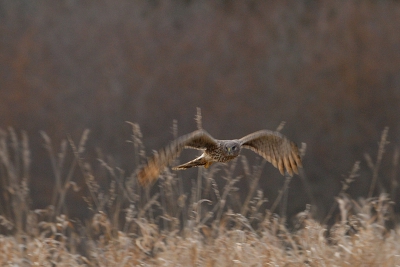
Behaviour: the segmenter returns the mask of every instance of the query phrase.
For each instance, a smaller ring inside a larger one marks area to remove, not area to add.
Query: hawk
[[[250,149],[263,157],[275,167],[279,169],[280,172],[283,176],[285,168],[291,177],[294,173],[298,174],[298,168],[303,166],[297,145],[278,132],[263,130],[257,131],[239,139],[231,140],[217,140],[204,130],[198,130],[178,138],[149,158],[147,164],[140,168],[137,174],[138,181],[143,187],[155,181],[158,177],[161,171],[173,160],[178,156],[184,148],[203,150],[202,155],[186,163],[172,168],[174,170],[181,170],[201,166],[207,168],[212,164],[216,162],[227,162],[237,157],[242,148]]]

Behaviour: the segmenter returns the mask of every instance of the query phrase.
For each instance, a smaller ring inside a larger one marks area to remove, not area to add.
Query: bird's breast
[[[221,147],[217,147],[219,148],[210,149],[205,151],[206,157],[210,159],[209,160],[216,162],[226,162],[231,160],[237,156],[227,155],[226,154]]]

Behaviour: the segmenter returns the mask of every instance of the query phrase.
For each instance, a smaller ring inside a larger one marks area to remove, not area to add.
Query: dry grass
[[[45,210],[30,210],[29,189],[29,174],[30,158],[28,138],[24,132],[20,138],[13,129],[0,132],[0,172],[3,191],[1,195],[0,220],[2,235],[0,235],[0,266],[151,266],[155,265],[166,266],[400,266],[400,229],[395,220],[389,195],[383,194],[373,197],[374,188],[379,181],[378,171],[387,137],[387,128],[383,132],[376,163],[368,162],[374,175],[369,198],[356,201],[348,197],[346,191],[354,179],[358,179],[359,163],[356,163],[346,179],[327,220],[338,210],[340,219],[329,227],[313,219],[311,206],[307,206],[296,218],[293,229],[288,229],[283,206],[280,217],[273,213],[278,205],[286,205],[285,197],[290,179],[286,179],[285,184],[271,210],[261,210],[266,200],[261,190],[256,190],[264,162],[252,167],[244,157],[220,169],[221,165],[212,166],[209,170],[199,169],[197,180],[190,193],[183,190],[181,176],[166,170],[152,190],[139,187],[134,173],[128,175],[104,158],[100,158],[97,168],[102,168],[110,178],[109,186],[105,189],[100,186],[93,167],[84,160],[86,143],[89,132],[85,131],[79,143],[75,143],[70,137],[61,143],[60,152],[55,152],[50,138],[43,133],[45,146],[49,153],[54,171],[55,187],[51,205]],[[65,197],[72,190],[81,190],[73,180],[78,169],[84,178],[88,194],[85,198],[91,218],[84,223],[68,218],[68,210],[74,208],[65,205]],[[242,178],[234,175],[237,164],[242,164],[246,177],[249,181],[249,191],[242,204],[235,196],[237,182]],[[131,123],[133,132],[132,139],[137,167],[146,157],[139,126]],[[215,179],[225,179],[225,185],[220,189]],[[201,113],[197,112],[197,124],[201,128]],[[396,184],[396,172],[395,168],[391,184]],[[177,127],[174,121],[173,134],[177,134]],[[66,160],[67,154],[74,156],[72,160]],[[387,226],[388,222],[392,222],[392,228]],[[392,162],[397,169],[397,160]]]

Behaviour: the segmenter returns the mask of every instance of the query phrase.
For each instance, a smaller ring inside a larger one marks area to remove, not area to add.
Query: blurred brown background
[[[356,160],[361,160],[361,176],[351,185],[350,192],[354,197],[367,196],[371,175],[363,156],[367,152],[375,159],[380,135],[385,126],[389,126],[389,143],[379,175],[381,184],[389,191],[393,151],[400,142],[400,1],[312,1],[308,0],[290,1],[208,1],[154,0],[44,1],[2,0],[0,7],[0,128],[11,126],[29,133],[33,157],[31,186],[34,206],[41,207],[48,206],[52,188],[52,171],[39,132],[45,130],[56,146],[69,133],[77,141],[84,128],[92,129],[87,149],[93,150],[97,147],[115,158],[116,165],[132,172],[133,147],[125,141],[130,138],[131,130],[125,121],[137,122],[141,126],[147,151],[160,148],[172,139],[171,128],[173,119],[177,119],[180,135],[196,129],[194,118],[197,106],[202,109],[204,128],[217,138],[224,139],[238,138],[258,129],[275,129],[282,120],[288,122],[282,132],[297,143],[305,142],[308,146],[304,160],[305,172],[322,215],[330,207],[341,186],[341,182]],[[283,181],[277,170],[267,164],[260,184],[271,203]],[[291,182],[289,193],[289,212],[301,211],[309,200],[297,175]],[[196,172],[190,170],[185,175],[194,179]],[[253,163],[257,158],[249,156]]]

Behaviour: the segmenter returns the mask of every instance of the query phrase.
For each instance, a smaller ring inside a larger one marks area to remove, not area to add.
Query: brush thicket
[[[366,154],[367,162],[372,172],[372,181],[367,198],[355,201],[348,196],[347,190],[353,181],[358,178],[360,163],[355,163],[324,222],[318,222],[313,217],[315,201],[309,188],[307,192],[312,203],[297,215],[292,228],[288,229],[286,218],[286,205],[292,199],[287,199],[290,177],[286,177],[283,187],[269,209],[265,211],[264,204],[267,200],[262,191],[257,188],[265,161],[252,166],[244,156],[225,166],[216,164],[207,169],[200,168],[190,191],[184,191],[182,179],[184,174],[165,170],[153,188],[140,188],[134,172],[128,173],[113,164],[112,160],[100,155],[96,167],[85,160],[86,142],[89,137],[89,130],[84,132],[78,144],[70,137],[60,143],[60,151],[56,152],[50,138],[46,134],[42,134],[54,174],[54,190],[49,208],[40,210],[32,210],[29,195],[29,177],[31,157],[26,133],[22,132],[20,138],[13,129],[0,132],[0,171],[2,187],[0,213],[0,225],[3,235],[0,235],[0,265],[39,266],[134,266],[138,265],[189,266],[391,266],[400,265],[400,249],[399,230],[389,195],[381,191],[376,194],[379,183],[379,168],[382,161],[388,133],[387,128],[383,132],[376,163]],[[82,222],[68,218],[69,211],[75,207],[66,206],[66,195],[80,190],[87,190],[85,198],[90,219]],[[139,125],[131,123],[135,166],[145,163],[146,156]],[[390,195],[396,194],[398,155],[396,151],[393,161]],[[248,191],[242,201],[237,195],[239,181],[245,178],[249,183]],[[109,184],[104,188],[100,186],[98,172],[108,176]],[[235,176],[235,170],[241,164],[245,176]],[[77,175],[82,175],[86,184],[78,186],[76,180]],[[201,115],[199,110],[196,117],[197,125],[201,129]],[[339,218],[330,225],[326,225],[337,212]],[[174,137],[178,136],[176,120],[172,128]],[[308,189],[305,175],[301,172],[300,177]],[[104,172],[94,171],[100,169]]]

